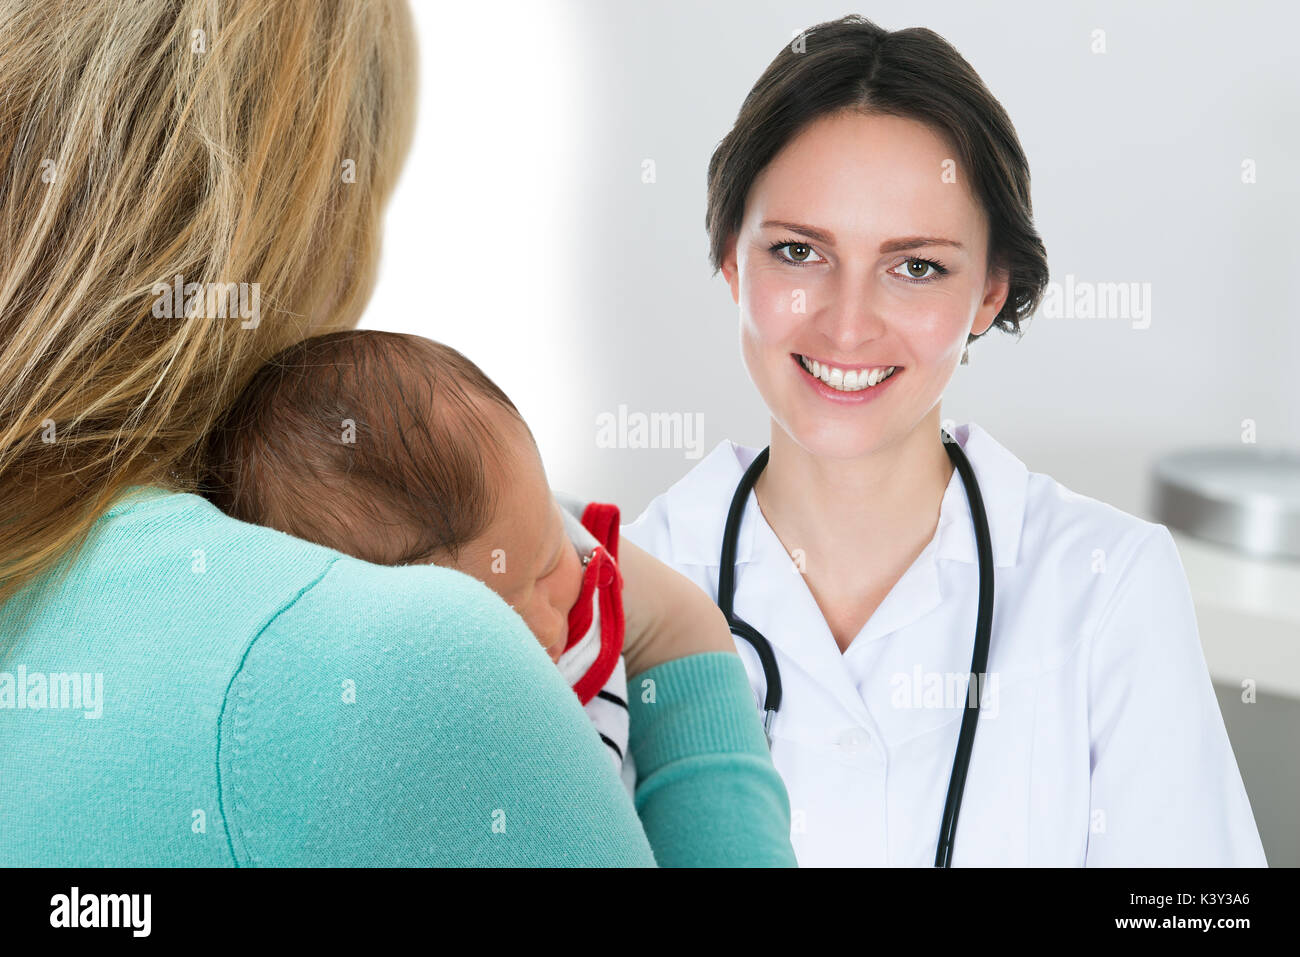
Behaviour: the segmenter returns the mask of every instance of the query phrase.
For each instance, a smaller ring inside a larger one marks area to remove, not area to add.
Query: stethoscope
[[[718,604],[728,621],[732,634],[748,642],[759,656],[766,683],[763,729],[771,748],[771,727],[782,698],[780,671],[771,645],[759,631],[734,614],[734,571],[739,529],[746,501],[769,458],[770,446],[762,450],[744,473],[732,498],[723,535],[718,586]],[[982,675],[986,671],[990,641],[994,591],[992,546],[986,513],[977,480],[962,447],[942,428],[941,439],[965,487],[975,531],[980,576],[977,618],[971,675]],[[979,701],[972,703],[968,693],[941,824],[935,862],[936,867],[951,867],[957,819],[965,784],[979,712]]]

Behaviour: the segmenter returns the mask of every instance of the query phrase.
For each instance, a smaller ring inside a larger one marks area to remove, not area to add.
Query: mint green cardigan
[[[794,866],[787,795],[768,754],[742,664],[733,653],[698,654],[660,665],[631,680],[631,748],[640,778],[633,801],[624,790],[580,704],[520,618],[485,585],[460,573],[431,566],[382,567],[227,517],[200,496],[136,487],[103,516],[62,579],[50,575],[0,608],[0,865],[93,866],[535,865],[540,866]],[[101,699],[73,701],[64,676],[75,673],[90,699],[102,674]]]

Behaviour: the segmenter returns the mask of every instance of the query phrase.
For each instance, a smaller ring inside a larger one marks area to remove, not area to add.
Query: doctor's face
[[[988,330],[1009,292],[1005,276],[989,276],[987,220],[946,140],[923,123],[899,117],[840,113],[819,118],[785,146],[752,184],[740,229],[728,249],[722,268],[740,310],[742,355],[749,374],[775,420],[794,441],[815,456],[856,458],[911,433],[938,403],[958,363],[969,334]]]

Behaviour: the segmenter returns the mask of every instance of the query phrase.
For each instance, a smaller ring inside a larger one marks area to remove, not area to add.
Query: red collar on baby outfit
[[[566,652],[589,636],[598,606],[600,633],[592,638],[599,641],[600,647],[593,664],[572,687],[584,706],[607,683],[623,650],[624,632],[624,618],[622,600],[622,579],[616,564],[619,530],[619,511],[616,505],[601,503],[589,503],[584,510],[580,523],[600,542],[587,559],[580,594],[569,614],[569,636],[565,648]]]

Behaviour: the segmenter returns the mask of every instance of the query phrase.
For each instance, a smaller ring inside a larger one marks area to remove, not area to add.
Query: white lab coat
[[[1265,866],[1264,852],[1203,657],[1189,587],[1169,530],[1072,491],[1045,475],[1033,472],[974,423],[953,432],[972,463],[988,513],[995,564],[995,602],[988,674],[955,841],[954,866]],[[979,575],[971,516],[960,474],[953,470],[933,539],[892,589],[843,655],[797,568],[750,495],[738,538],[735,611],[773,643],[785,695],[773,725],[772,758],[790,793],[793,844],[800,866],[932,866],[962,715],[973,647]],[[627,538],[688,576],[716,600],[719,558],[725,515],[737,483],[758,450],[723,442],[622,532]],[[746,641],[736,639],[758,703],[766,691],[760,661]]]

